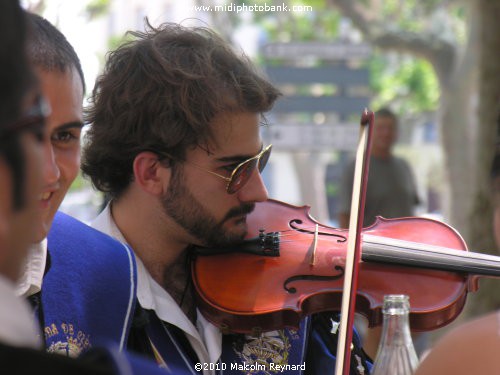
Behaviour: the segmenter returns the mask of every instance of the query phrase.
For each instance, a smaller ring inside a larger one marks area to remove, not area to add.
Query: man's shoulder
[[[406,159],[402,157],[398,156],[392,156],[393,162],[395,164],[399,166],[403,166],[405,168],[410,168],[410,165]]]
[[[114,238],[62,212],[58,212],[55,217],[50,231],[47,237],[47,248],[50,255],[52,266],[61,266],[60,271],[64,273],[67,268],[74,270],[81,270],[82,273],[91,272],[98,273],[102,271],[106,273],[110,269],[118,267],[126,276],[130,272],[135,273],[136,264],[134,255],[130,247]]]
[[[99,248],[123,248],[126,246],[108,235],[72,217],[60,211],[55,216],[48,238],[49,247],[52,251],[54,243],[57,245],[62,243],[66,244],[70,243],[74,247],[80,247],[83,245],[87,246],[91,244],[99,243]]]
[[[416,374],[420,375],[440,373],[441,374],[469,374],[472,369],[478,373],[493,373],[488,371],[494,369],[498,370],[496,358],[497,354],[500,350],[500,313],[496,312],[471,321],[453,329],[442,337],[422,362]]]
[[[48,237],[47,246],[50,257],[50,266],[43,279],[41,300],[43,308],[45,337],[48,351],[63,354],[82,352],[104,339],[122,345],[126,340],[131,321],[131,313],[134,309],[136,290],[136,263],[132,252],[127,246],[75,219],[62,213],[57,213]]]

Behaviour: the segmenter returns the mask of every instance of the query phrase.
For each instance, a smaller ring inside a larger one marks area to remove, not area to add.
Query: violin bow
[[[352,341],[359,266],[361,258],[361,233],[363,222],[364,211],[371,145],[374,117],[374,113],[365,109],[361,117],[360,126],[360,136],[356,153],[355,171],[354,176],[351,206],[344,281],[342,298],[340,328],[337,351],[335,374],[349,375],[350,370],[351,348]]]

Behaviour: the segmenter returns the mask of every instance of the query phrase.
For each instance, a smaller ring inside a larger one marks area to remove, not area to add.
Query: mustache
[[[242,205],[238,207],[233,208],[227,213],[222,221],[223,223],[231,218],[249,214],[250,213],[254,210],[256,204],[252,203],[248,203]]]

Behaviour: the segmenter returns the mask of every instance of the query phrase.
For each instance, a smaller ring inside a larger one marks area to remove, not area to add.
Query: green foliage
[[[89,19],[91,19],[104,15],[108,12],[110,4],[110,0],[92,0],[90,1],[89,1],[85,8],[85,12],[87,15]]]
[[[107,50],[105,51],[113,51],[119,47],[122,44],[130,40],[132,40],[132,37],[128,34],[120,35],[114,35],[109,38],[107,42]],[[105,63],[105,54],[103,53],[99,53],[98,56],[99,62],[102,67]]]
[[[438,82],[434,71],[432,67],[426,60],[418,59],[411,57],[393,54],[389,54],[375,53],[370,62],[370,68],[371,86],[374,93],[374,99],[372,103],[373,108],[377,108],[388,105],[401,114],[408,115],[421,112],[427,112],[437,110],[440,92]]]
[[[401,30],[416,33],[431,33],[440,38],[444,38],[454,42],[463,43],[465,39],[465,9],[463,3],[459,1],[425,0],[405,0],[404,2],[399,0],[384,0],[378,11],[379,15],[378,19],[394,30]]]
[[[83,177],[80,172],[73,182],[70,188],[70,191],[76,191],[84,189],[82,188],[87,188],[91,185],[89,181],[83,178]]]
[[[327,181],[325,187],[326,185],[326,193],[328,197],[337,197],[340,189],[339,184],[331,181]]]
[[[372,108],[389,105],[399,113],[409,115],[436,110],[439,104],[440,88],[433,67],[425,60],[406,55],[376,51],[368,62],[371,75],[371,89],[373,97]],[[466,16],[464,4],[460,1],[424,0],[386,0],[382,1],[364,0],[351,0],[358,3],[365,12],[373,14],[371,18],[381,22],[392,31],[400,30],[417,34],[429,33],[455,44],[463,44],[466,38]],[[266,30],[269,42],[308,41],[332,41],[337,40],[342,19],[337,9],[327,0],[311,0],[307,1],[291,0],[286,2],[289,6],[298,5],[311,5],[313,12],[255,12],[251,13],[252,19]],[[281,4],[280,0],[256,0],[255,4]],[[282,61],[267,60],[267,64],[282,64]],[[239,4],[248,3],[243,0],[238,0]]]
[[[409,115],[436,110],[439,104],[440,88],[433,67],[425,60],[406,55],[376,51],[368,62],[371,75],[371,90],[374,98],[372,104],[373,108],[389,105],[399,113]],[[386,0],[382,1],[354,0],[368,12],[373,12],[373,17],[380,21],[392,31],[401,30],[417,34],[431,33],[458,45],[466,39],[466,31],[464,7],[459,1],[425,0]],[[326,42],[338,39],[342,18],[338,10],[325,0],[311,0],[307,1],[291,0],[285,3],[290,7],[294,5],[310,5],[313,10],[308,12],[251,12],[252,21],[260,25],[266,31],[268,42],[308,41],[321,41]],[[272,5],[283,4],[279,0],[255,0],[253,4],[261,5],[265,4]],[[280,61],[267,60],[266,64],[281,63]],[[238,4],[249,4],[244,0],[237,0]]]
[[[252,21],[260,25],[267,33],[270,41],[288,41],[292,40],[311,41],[322,41],[331,40],[337,36],[338,26],[340,19],[339,13],[334,9],[328,6],[324,0],[317,0],[301,1],[297,0],[285,1],[255,0],[250,4],[274,6],[278,7],[285,3],[288,8],[288,12],[281,11],[255,12],[251,12]],[[305,7],[309,6],[312,7],[312,11],[307,10],[301,11],[292,11],[293,6]],[[228,1],[240,5],[244,4],[249,5],[248,1],[242,0]]]
[[[129,34],[123,34],[121,35],[114,35],[109,38],[107,43],[108,45],[108,51],[112,51],[116,49],[121,45],[129,41],[133,40],[133,37]]]

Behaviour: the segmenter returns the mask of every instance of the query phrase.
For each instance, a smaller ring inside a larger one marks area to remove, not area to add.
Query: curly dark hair
[[[155,28],[148,23],[145,32],[127,32],[135,38],[109,54],[103,74],[98,78],[90,100],[91,105],[85,110],[85,120],[92,125],[86,135],[83,153],[82,168],[83,174],[89,176],[97,189],[117,197],[127,188],[133,177],[132,165],[136,155],[145,150],[161,151],[174,156],[176,160],[182,160],[188,147],[201,146],[208,150],[214,139],[210,123],[216,115],[230,111],[245,111],[260,113],[270,110],[280,93],[276,88],[258,74],[245,56],[238,56],[225,41],[212,31],[202,27],[190,28],[171,23],[167,23]]]

